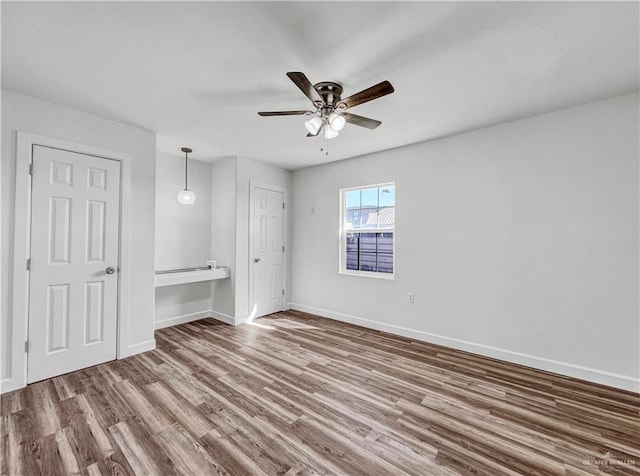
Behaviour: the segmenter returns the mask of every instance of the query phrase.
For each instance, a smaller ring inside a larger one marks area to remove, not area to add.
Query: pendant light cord
[[[187,176],[188,166],[188,152],[185,152],[185,190],[188,190],[187,180],[188,174]]]

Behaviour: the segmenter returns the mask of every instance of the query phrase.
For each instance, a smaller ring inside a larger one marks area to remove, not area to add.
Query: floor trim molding
[[[238,317],[234,318],[234,325],[240,325],[245,324],[252,321],[254,319],[250,316],[244,316],[242,317]]]
[[[212,309],[208,309],[196,312],[173,317],[163,319],[155,322],[155,328],[156,330],[190,322],[206,318],[212,318],[229,325],[235,326],[249,322],[250,318],[249,316],[243,317],[234,317],[221,312],[216,311]]]
[[[201,311],[163,319],[155,322],[155,330],[160,329],[194,321],[212,316],[213,310],[204,310]]]
[[[22,388],[27,385],[16,381],[10,377],[7,377],[0,380],[0,394],[6,393]]]
[[[217,320],[229,325],[236,325],[236,321],[235,318],[224,313],[219,312],[214,310],[209,310],[209,316]]]
[[[129,357],[134,355],[156,349],[156,342],[154,338],[149,340],[145,341],[128,346],[124,351],[124,355],[119,358],[124,358]]]
[[[530,355],[467,341],[438,335],[355,316],[293,302],[287,303],[291,309],[309,313],[336,320],[413,339],[502,360],[509,362],[588,381],[638,393],[640,393],[640,379],[591,368]]]

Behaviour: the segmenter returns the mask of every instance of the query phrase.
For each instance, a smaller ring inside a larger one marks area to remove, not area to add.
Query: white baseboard
[[[149,340],[145,341],[128,346],[125,350],[121,358],[124,358],[152,350],[156,349],[156,342],[154,338]]]
[[[210,309],[160,320],[155,322],[155,329],[160,329],[211,317],[228,325],[233,325],[233,326],[245,323],[249,320],[249,317],[242,318],[238,318]]]
[[[155,339],[149,340],[134,344],[127,347],[124,351],[122,355],[117,358],[120,359],[128,357],[151,350],[156,349],[156,343]],[[24,379],[19,379],[5,378],[0,381],[0,394],[2,394],[25,387],[27,384]]]
[[[209,310],[209,316],[226,324],[231,325],[236,325],[235,322],[235,318],[226,314],[216,311],[213,310]]]
[[[0,394],[2,394],[10,392],[26,386],[26,383],[23,381],[18,381],[19,379],[5,378],[0,381]]]
[[[197,312],[178,316],[159,320],[155,322],[155,330],[160,329],[194,321],[212,316],[213,311],[209,310],[206,310]]]
[[[457,339],[438,335],[350,315],[293,302],[287,305],[292,309],[317,315],[324,317],[421,341],[468,352],[550,372],[588,381],[638,393],[640,393],[640,379],[591,368],[544,358]]]
[[[234,325],[238,325],[245,324],[251,321],[252,320],[251,316],[242,316],[240,317],[236,317],[234,320]]]

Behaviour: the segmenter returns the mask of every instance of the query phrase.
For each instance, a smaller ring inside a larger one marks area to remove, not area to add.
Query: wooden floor
[[[157,350],[51,379],[2,396],[2,475],[66,474],[210,475],[313,474],[373,475],[534,474],[640,474],[640,396],[357,327],[292,311],[261,318],[252,325],[233,327],[206,320],[157,331]]]

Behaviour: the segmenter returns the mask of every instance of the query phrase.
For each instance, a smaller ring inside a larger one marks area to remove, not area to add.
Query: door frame
[[[6,388],[3,384],[3,392],[26,386],[28,371],[25,344],[28,338],[29,298],[30,274],[25,263],[30,256],[31,223],[31,204],[32,184],[30,172],[34,146],[42,146],[119,161],[120,165],[120,199],[119,262],[116,355],[118,359],[125,357],[129,322],[128,308],[130,275],[129,270],[129,244],[126,238],[129,234],[131,182],[131,158],[128,154],[34,134],[18,131],[16,138],[16,173],[14,210],[13,275],[11,333],[11,375]]]
[[[281,310],[285,310],[286,306],[286,300],[289,294],[286,284],[288,281],[288,271],[287,273],[289,247],[287,237],[288,226],[287,217],[289,207],[288,203],[287,190],[284,188],[259,182],[250,181],[249,186],[249,234],[248,238],[249,244],[249,274],[249,308],[248,323],[257,317],[252,307],[254,303],[254,268],[253,264],[254,256],[253,240],[254,232],[254,205],[253,200],[255,196],[255,189],[260,189],[282,193],[284,206],[282,225],[282,239],[285,250],[283,254],[282,268],[282,288],[284,291],[281,302]]]

